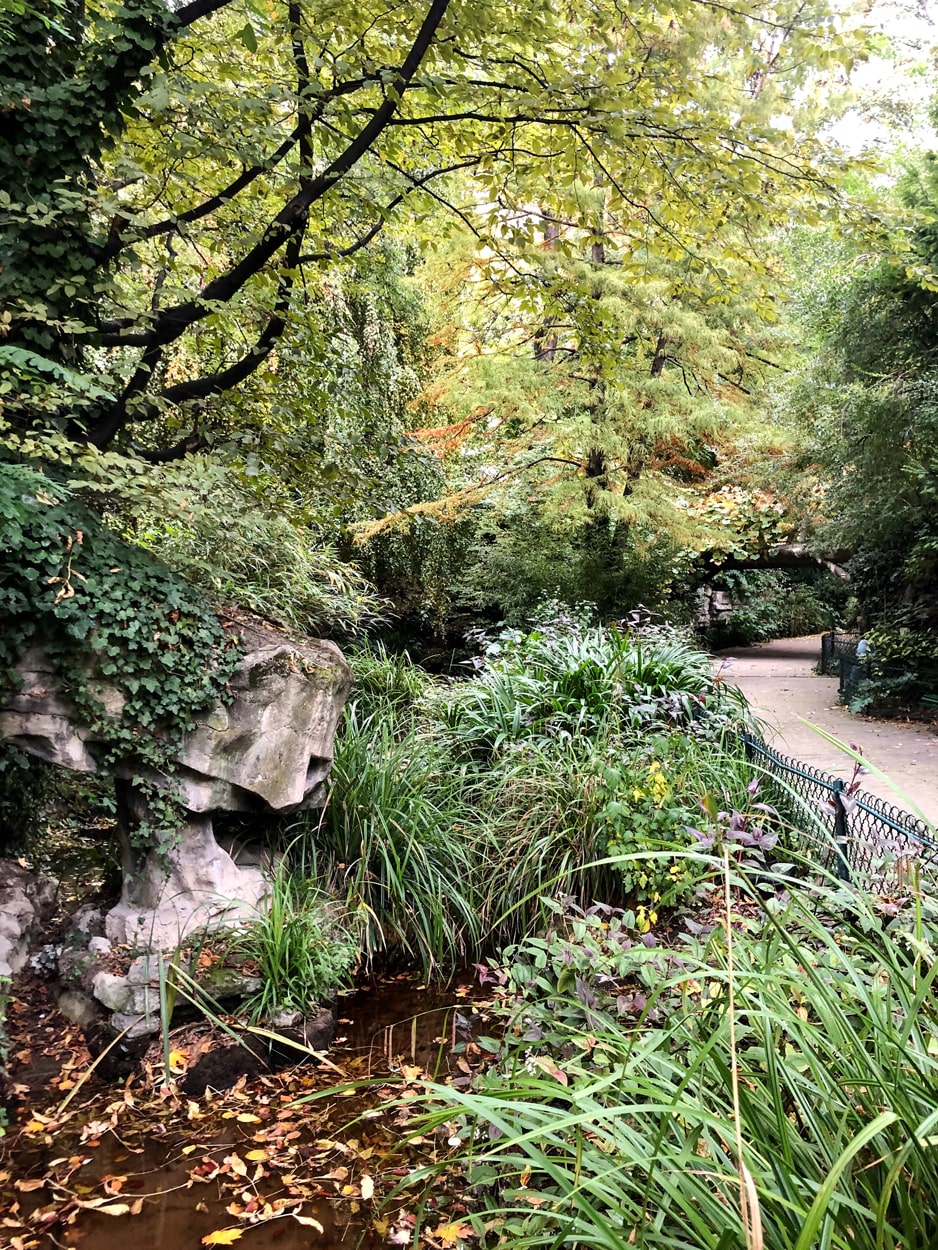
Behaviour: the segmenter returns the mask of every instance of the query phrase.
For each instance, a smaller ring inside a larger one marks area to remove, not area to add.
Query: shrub
[[[496,753],[518,740],[588,739],[594,743],[615,733],[634,738],[653,730],[675,725],[690,729],[696,721],[706,719],[710,730],[745,716],[745,699],[713,676],[709,658],[668,628],[633,630],[593,626],[578,616],[558,615],[528,631],[506,630],[487,642],[484,667],[478,680],[454,689],[445,708],[445,720],[470,749]]]
[[[237,472],[200,456],[172,470],[166,469],[150,494],[137,501],[129,536],[206,593],[216,603],[240,606],[283,626],[307,635],[342,630],[353,634],[380,617],[384,604],[356,566],[341,559],[324,528],[311,522],[287,497],[262,502],[239,478]]]

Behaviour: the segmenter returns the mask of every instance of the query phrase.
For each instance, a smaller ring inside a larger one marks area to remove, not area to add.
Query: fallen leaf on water
[[[21,1192],[27,1193],[32,1192],[43,1187],[47,1182],[42,1178],[27,1180],[19,1180],[15,1182],[15,1188]]]
[[[227,1245],[237,1240],[242,1236],[243,1232],[242,1228],[233,1227],[216,1230],[201,1238],[201,1244],[206,1245]]]
[[[78,1206],[85,1209],[93,1210],[97,1213],[118,1217],[131,1213],[131,1208],[129,1204],[124,1202],[116,1203],[105,1203],[100,1200],[86,1202],[78,1202]]]
[[[293,1218],[302,1225],[315,1228],[321,1234],[325,1231],[320,1222],[314,1218],[300,1215],[292,1211]]]

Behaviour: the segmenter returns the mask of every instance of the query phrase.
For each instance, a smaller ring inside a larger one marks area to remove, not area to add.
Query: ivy
[[[208,603],[190,585],[142,549],[124,542],[66,488],[25,464],[0,464],[0,525],[7,539],[0,560],[0,693],[16,688],[15,666],[31,643],[38,643],[53,666],[59,690],[71,703],[100,769],[129,775],[145,795],[151,816],[134,831],[135,844],[168,847],[182,812],[173,782],[174,764],[186,733],[194,729],[199,712],[228,697],[227,682],[241,656],[237,638],[227,634]]]

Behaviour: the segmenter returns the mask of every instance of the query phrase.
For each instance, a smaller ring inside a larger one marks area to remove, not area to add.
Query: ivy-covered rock
[[[273,630],[219,618],[205,599],[148,553],[125,542],[59,486],[25,466],[0,464],[0,518],[10,539],[0,558],[0,739],[26,753],[77,771],[106,773],[116,780],[124,875],[121,902],[106,919],[109,939],[160,948],[173,947],[195,928],[246,917],[262,904],[267,889],[262,856],[241,864],[213,836],[210,814],[215,811],[285,811],[321,803],[331,761],[333,737],[351,682],[351,671],[335,645],[313,640],[292,641]]]
[[[150,790],[149,816],[138,831],[140,845],[170,840],[179,811],[171,776],[182,741],[197,726],[199,714],[230,698],[227,684],[239,661],[242,649],[237,631],[226,630],[205,598],[148,552],[122,539],[62,484],[26,465],[0,462],[0,528],[5,536],[0,556],[0,697],[15,716],[0,732],[32,754],[87,771],[129,772]],[[23,731],[16,720],[32,709],[49,719],[32,722],[38,732]],[[74,736],[52,744],[66,722],[74,728]]]
[[[293,641],[274,631],[241,624],[239,632],[243,654],[226,687],[225,697],[197,714],[192,729],[173,740],[173,750],[158,770],[133,756],[101,762],[108,743],[98,724],[89,724],[63,690],[62,675],[41,646],[30,647],[14,667],[12,688],[0,701],[0,738],[28,753],[71,770],[93,773],[106,766],[115,777],[169,786],[181,812],[244,811],[284,811],[319,805],[324,799],[324,783],[331,764],[333,738],[351,681],[351,671],[335,644],[317,640]],[[119,687],[99,687],[96,698],[113,718],[120,717],[126,701]]]

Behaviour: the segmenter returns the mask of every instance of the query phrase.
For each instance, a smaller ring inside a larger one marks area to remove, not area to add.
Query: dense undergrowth
[[[494,998],[489,1036],[476,1040],[476,1063],[406,1099],[417,1140],[438,1142],[432,1163],[408,1175],[399,1192],[458,1193],[467,1237],[486,1247],[718,1250],[913,1249],[930,1245],[938,1181],[938,1020],[932,926],[938,914],[918,891],[885,907],[825,875],[816,852],[801,860],[817,821],[800,824],[796,804],[768,807],[738,744],[746,707],[714,677],[707,659],[669,631],[598,629],[582,619],[555,616],[526,632],[511,631],[489,641],[479,675],[461,684],[432,683],[404,660],[381,654],[358,656],[359,687],[338,746],[332,803],[307,840],[361,921],[368,962],[396,955],[432,974],[474,959]]]
[[[545,934],[520,941],[488,975],[502,984],[493,1062],[465,1082],[428,1088],[415,1132],[443,1135],[450,1146],[422,1178],[432,1184],[458,1174],[471,1206],[471,1228],[484,1239],[499,1229],[499,1244],[530,1247],[574,1246],[703,1250],[743,1247],[917,1250],[934,1244],[938,1063],[932,906],[888,922],[866,899],[824,886],[790,897],[781,888],[765,896],[715,861],[712,924],[690,924],[668,944],[634,942],[623,919],[605,908],[560,912]]]
[[[358,684],[337,742],[330,805],[306,825],[305,853],[311,871],[329,874],[361,927],[364,961],[370,966],[387,959],[418,965],[426,975],[450,971],[537,928],[546,896],[567,895],[585,907],[595,900],[636,905],[636,927],[649,927],[656,912],[690,895],[696,880],[682,853],[694,844],[688,829],[701,822],[700,795],[713,792],[722,807],[745,796],[749,775],[735,731],[748,717],[743,698],[713,675],[708,658],[668,629],[606,629],[554,608],[527,631],[506,631],[488,642],[479,674],[464,682],[434,682],[403,657],[364,652],[352,657]]]

